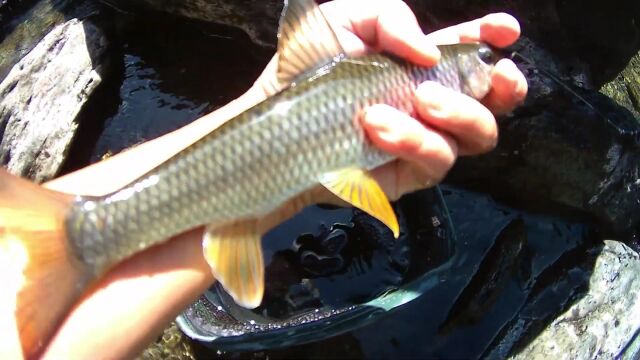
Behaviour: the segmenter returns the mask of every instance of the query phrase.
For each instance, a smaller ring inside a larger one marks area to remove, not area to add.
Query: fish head
[[[503,57],[501,52],[484,43],[466,43],[462,44],[438,45],[441,53],[441,60],[433,67],[420,67],[414,68],[413,76],[418,83],[429,80],[438,82],[444,86],[463,93],[476,99],[481,99],[488,93],[491,87],[491,75],[496,63]]]
[[[480,99],[487,95],[491,87],[491,75],[496,63],[502,58],[500,52],[486,44],[482,43],[475,43],[471,44],[461,44],[457,45],[458,51],[455,62],[460,76],[461,91],[466,94],[475,98]]]

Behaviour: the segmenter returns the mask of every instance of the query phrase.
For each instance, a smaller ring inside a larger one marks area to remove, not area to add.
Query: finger
[[[457,156],[457,144],[451,137],[429,128],[414,118],[388,105],[381,104],[368,107],[362,119],[362,124],[367,135],[375,145],[384,151],[413,163],[420,167],[433,181],[438,181],[444,177],[453,164]]]
[[[375,169],[371,172],[373,176],[378,182],[387,195],[390,200],[394,201],[398,199],[404,194],[409,193],[414,191],[431,187],[441,181],[443,176],[434,177],[426,170],[424,166],[420,166],[413,162],[402,160],[396,160]]]
[[[448,44],[462,42],[474,42],[483,41],[497,47],[505,47],[514,43],[520,35],[520,27],[518,21],[511,15],[504,13],[493,13],[482,18],[460,24],[436,31],[427,35],[428,39],[437,44]]]
[[[386,50],[419,65],[426,66],[432,66],[436,64],[440,57],[439,49],[423,33],[411,9],[403,1],[396,1],[384,11],[379,14],[376,30],[377,34],[377,40],[376,48],[380,50]]]
[[[425,82],[416,89],[414,100],[414,106],[420,118],[424,119],[428,125],[453,136],[457,142],[460,154],[469,155],[483,153],[494,148],[497,142],[497,126],[493,114],[479,102],[468,96],[447,88],[434,82]]]
[[[355,33],[361,42],[378,51],[382,50],[387,51],[420,65],[427,66],[432,66],[438,61],[440,54],[437,48],[423,33],[411,9],[402,1],[379,0],[381,1],[369,1],[365,4],[361,2],[335,2],[324,4],[323,11],[330,18],[336,18],[345,17],[342,13],[349,11],[350,17],[341,21],[347,29]],[[352,43],[349,38],[338,34],[341,42],[347,51],[353,50],[358,51],[357,45]]]
[[[488,95],[483,99],[483,103],[496,114],[503,114],[511,111],[525,100],[528,89],[528,85],[525,77],[511,60],[505,59],[501,59],[496,65],[492,74],[492,88]]]
[[[21,254],[16,244],[11,241],[0,242],[0,282],[3,288],[0,298],[0,333],[2,336],[0,339],[0,359],[23,359],[22,347],[20,341],[15,315],[16,305],[16,296],[24,280],[23,275],[24,259],[20,256],[15,256]]]

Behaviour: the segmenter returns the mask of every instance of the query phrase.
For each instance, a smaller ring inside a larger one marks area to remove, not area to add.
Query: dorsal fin
[[[344,53],[334,32],[314,0],[286,0],[280,20],[278,35],[278,64],[277,79],[280,85],[289,85],[301,74],[317,66],[329,63],[332,59]]]

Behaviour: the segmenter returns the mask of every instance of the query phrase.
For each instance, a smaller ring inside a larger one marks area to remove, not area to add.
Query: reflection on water
[[[152,21],[137,21],[123,32],[126,40],[123,45],[124,78],[119,91],[120,102],[114,115],[106,119],[103,132],[92,152],[91,161],[97,161],[106,154],[114,154],[125,148],[174,130],[190,122],[237,97],[257,78],[260,63],[266,61],[266,56],[255,56],[252,49],[224,37],[209,36],[195,29],[176,30],[180,26],[169,26],[171,32],[165,33],[166,24]],[[258,51],[259,55],[268,53]]]
[[[204,114],[209,107],[209,102],[197,103],[186,97],[162,91],[160,87],[162,81],[158,77],[155,69],[146,65],[143,59],[138,56],[125,53],[124,59],[125,65],[125,74],[124,81],[120,89],[120,96],[122,100],[115,115],[106,119],[103,132],[92,152],[90,162],[99,161],[104,155],[117,153],[127,147],[143,142],[147,139],[157,137],[165,133],[176,129],[190,122]],[[186,68],[175,69],[177,74],[186,75]]]

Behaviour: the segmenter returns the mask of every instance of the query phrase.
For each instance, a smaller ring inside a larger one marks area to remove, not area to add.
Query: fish
[[[358,121],[368,105],[388,104],[410,114],[415,114],[412,103],[413,91],[422,82],[432,80],[479,99],[489,92],[491,71],[500,57],[496,51],[484,43],[440,45],[441,61],[434,67],[422,67],[388,54],[376,53],[355,57],[347,56],[329,23],[313,0],[285,0],[278,33],[277,76],[269,85],[273,95],[227,122],[121,189],[102,197],[62,194],[0,171],[0,247],[21,265],[22,283],[16,299],[16,321],[25,353],[29,357],[38,353],[82,294],[115,264],[187,230],[204,226],[203,254],[214,276],[239,305],[249,308],[259,307],[264,291],[264,264],[260,240],[265,230],[259,220],[272,215],[285,203],[310,192],[320,185],[329,190],[336,198],[362,210],[385,224],[397,239],[400,231],[398,221],[387,197],[369,171],[396,158],[372,145]],[[41,310],[42,299],[47,299],[47,311]]]

